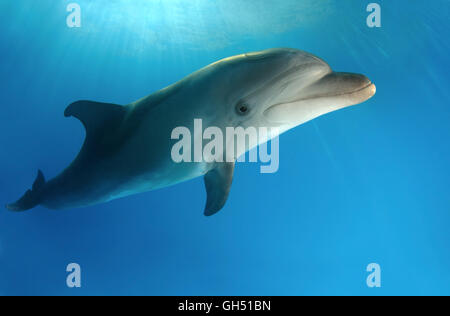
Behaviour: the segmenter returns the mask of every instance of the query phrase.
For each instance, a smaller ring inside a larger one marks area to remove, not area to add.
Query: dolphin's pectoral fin
[[[67,117],[73,116],[79,119],[83,124],[86,130],[86,142],[93,144],[108,136],[108,133],[114,132],[123,120],[126,114],[126,107],[114,104],[103,103],[88,101],[78,101],[68,106],[63,114]]]
[[[207,200],[204,214],[207,216],[210,216],[215,214],[222,209],[226,202],[229,194],[233,178],[234,171],[234,167],[235,163],[234,162],[230,163],[221,163],[217,164],[217,167],[208,172],[204,177],[205,185],[207,193]]]

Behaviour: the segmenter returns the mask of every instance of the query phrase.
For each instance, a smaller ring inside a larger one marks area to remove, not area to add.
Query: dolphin
[[[205,162],[175,163],[171,157],[172,142],[171,133],[175,127],[184,126],[192,131],[195,119],[202,119],[204,127],[261,127],[276,128],[280,134],[320,116],[346,107],[364,102],[375,94],[376,87],[365,75],[334,72],[325,61],[309,53],[295,49],[281,48],[243,54],[221,60],[197,71],[176,83],[126,106],[88,101],[78,101],[68,106],[64,113],[65,117],[74,117],[81,121],[86,131],[85,141],[75,160],[59,175],[47,182],[40,170],[32,187],[16,202],[5,206],[12,211],[25,211],[40,205],[50,209],[64,209],[91,206],[134,194],[169,186],[204,175],[207,198],[204,214],[210,216],[221,210],[227,201],[234,173],[234,162]],[[236,157],[243,153],[236,152]],[[224,151],[230,150],[225,146]]]

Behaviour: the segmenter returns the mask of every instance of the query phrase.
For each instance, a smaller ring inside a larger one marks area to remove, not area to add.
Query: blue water
[[[30,187],[39,168],[49,178],[54,177],[73,160],[83,142],[84,130],[77,120],[63,117],[64,108],[72,102],[83,99],[125,104],[149,94],[216,60],[240,53],[275,47],[293,47],[311,52],[325,59],[336,71],[364,73],[377,85],[377,95],[364,104],[326,115],[284,134],[280,140],[280,170],[274,174],[259,174],[259,164],[238,164],[230,197],[226,207],[216,216],[205,218],[202,213],[206,197],[202,179],[88,208],[63,211],[51,211],[40,207],[25,213],[0,212],[0,295],[89,295],[109,294],[188,295],[340,295],[450,294],[450,179],[449,154],[450,121],[449,32],[450,1],[446,0],[420,1],[378,1],[382,10],[382,28],[368,28],[366,22],[368,1],[190,0],[157,1],[95,0],[1,0],[0,5],[0,204],[13,202]],[[82,271],[82,288],[70,290],[66,285],[66,266],[73,262],[80,264]],[[68,28],[66,7],[69,2],[78,2],[82,9],[82,28]],[[373,262],[380,264],[382,271],[382,288],[368,289],[366,266]]]

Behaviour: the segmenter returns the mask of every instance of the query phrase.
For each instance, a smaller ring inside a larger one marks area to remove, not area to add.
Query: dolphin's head
[[[366,101],[375,94],[375,86],[367,77],[357,74],[333,72],[328,64],[317,57],[303,51],[292,49],[273,49],[269,50],[241,55],[223,60],[215,65],[215,73],[220,73],[221,79],[215,80],[215,98],[222,98],[228,114],[228,123],[235,126],[276,127],[282,132],[327,113]]]

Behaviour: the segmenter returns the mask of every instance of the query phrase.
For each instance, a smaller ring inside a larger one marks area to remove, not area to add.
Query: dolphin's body
[[[82,122],[86,130],[86,139],[81,151],[71,165],[55,178],[46,182],[40,170],[31,190],[15,203],[7,205],[8,210],[23,211],[41,205],[51,209],[60,209],[80,207],[106,202],[117,198],[168,186],[204,175],[208,197],[205,214],[212,215],[221,209],[226,202],[233,177],[234,163],[175,163],[171,157],[172,140],[170,135],[175,127],[183,126],[193,130],[194,119],[202,118],[204,127],[215,126],[220,128],[233,127],[276,127],[281,133],[324,114],[367,100],[375,94],[375,86],[365,76],[345,73],[336,73],[322,60],[305,52],[292,49],[272,49],[265,51],[240,55],[222,60],[197,71],[179,82],[149,96],[125,106],[85,101],[73,103],[65,111],[65,117],[74,116]]]

